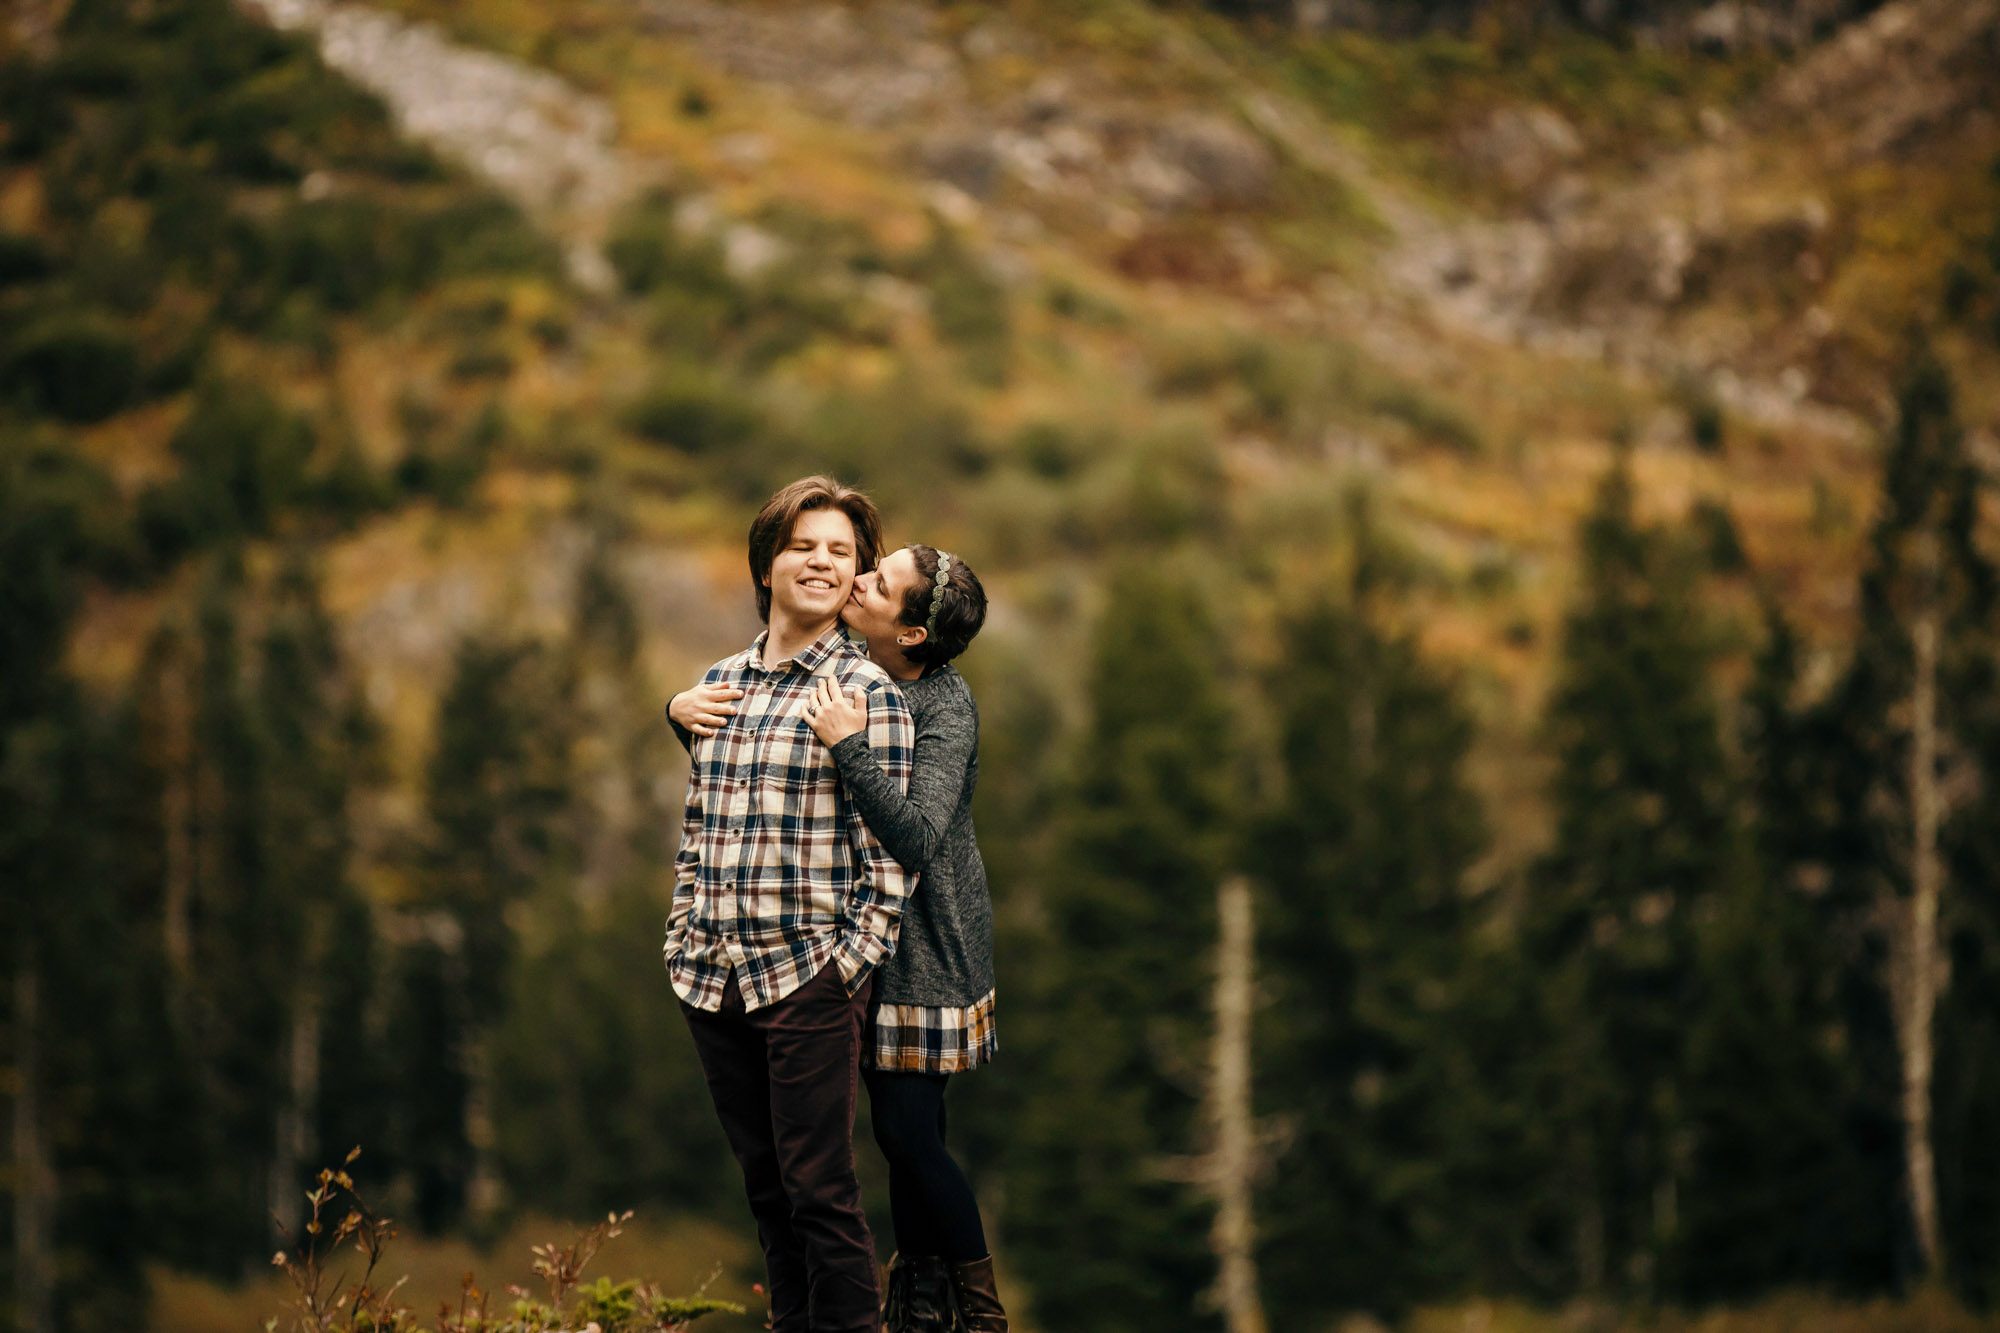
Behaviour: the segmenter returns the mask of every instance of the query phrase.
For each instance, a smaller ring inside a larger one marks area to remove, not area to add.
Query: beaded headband
[[[953,558],[950,554],[938,551],[938,569],[936,573],[930,608],[925,628],[928,636],[934,634],[936,620],[940,610],[947,586],[950,568]]]

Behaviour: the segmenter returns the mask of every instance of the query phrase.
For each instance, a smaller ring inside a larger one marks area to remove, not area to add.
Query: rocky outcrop
[[[1827,201],[1807,187],[1817,172],[1895,155],[1948,147],[1959,135],[2000,118],[2000,0],[1896,0],[1800,57],[1734,125],[1717,112],[1702,118],[1711,142],[1664,159],[1626,184],[1590,185],[1568,170],[1570,138],[1533,108],[1505,109],[1464,133],[1460,146],[1469,162],[1528,201],[1519,217],[1447,227],[1405,212],[1386,271],[1453,323],[1496,337],[1601,356],[1659,374],[1707,376],[1719,397],[1750,416],[1853,433],[1855,422],[1840,411],[1872,412],[1884,387],[1856,369],[1836,317],[1818,302],[1834,277],[1840,221]],[[1811,164],[1788,174],[1783,159]]]
[[[432,24],[414,24],[364,5],[323,0],[243,0],[277,28],[314,34],[325,63],[383,99],[404,133],[464,165],[549,224],[569,243],[572,274],[590,288],[608,287],[612,273],[595,245],[612,212],[639,187],[659,177],[618,150],[616,117],[607,102],[576,89],[549,72],[454,43]]]
[[[1512,192],[1520,193],[1546,185],[1555,175],[1583,155],[1585,145],[1578,131],[1558,113],[1545,106],[1505,106],[1459,136],[1461,153],[1479,174],[1496,179]]]
[[[1096,211],[1102,221],[1116,214],[1160,215],[1255,206],[1267,197],[1276,165],[1271,149],[1253,129],[1225,114],[1171,109],[1111,88],[1049,58],[1034,35],[997,14],[957,36],[948,31],[936,9],[899,0],[856,6],[830,4],[778,10],[700,0],[647,0],[647,21],[655,30],[686,40],[721,70],[780,90],[815,112],[900,139],[913,166],[973,201],[993,201],[1013,192],[1031,210],[1043,202]],[[986,77],[995,62],[1017,62],[1037,55],[1048,68],[1025,92],[1009,91],[1007,80]]]
[[[1952,132],[1955,123],[1972,114],[2000,115],[2000,0],[1907,0],[1886,6],[1847,29],[1779,77],[1767,98],[1761,120],[1772,128],[1807,125],[1834,132],[1830,139],[1835,157],[1849,161],[1883,156],[1913,147],[1926,136]]]
[[[707,0],[648,0],[644,10],[649,27],[693,42],[707,59],[738,77],[785,88],[821,114],[868,127],[889,127],[962,101],[967,93],[959,53],[940,36],[934,13],[914,3],[891,3],[859,9],[827,3],[807,9],[772,9]]]
[[[1543,0],[1537,3],[1517,3],[1508,9],[1513,21],[1526,24],[1575,24],[1605,32],[1634,33],[1649,42],[1731,53],[1752,49],[1790,50],[1805,47],[1840,24],[1871,8],[1870,0]],[[1474,0],[1292,0],[1289,7],[1297,26],[1309,31],[1354,28],[1395,36],[1410,36],[1428,30],[1465,30],[1493,7]]]

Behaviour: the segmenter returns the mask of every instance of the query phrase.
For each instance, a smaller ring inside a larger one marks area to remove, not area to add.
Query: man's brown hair
[[[799,515],[812,510],[837,509],[850,519],[856,538],[856,574],[874,570],[882,543],[880,517],[870,497],[823,474],[797,480],[771,496],[750,525],[747,554],[760,617],[768,625],[772,591],[765,583],[778,552],[790,541]]]

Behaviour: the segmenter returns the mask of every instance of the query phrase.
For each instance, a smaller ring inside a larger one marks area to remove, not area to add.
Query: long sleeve
[[[966,774],[977,745],[976,715],[972,711],[969,696],[943,699],[918,727],[907,791],[901,790],[878,763],[865,733],[858,732],[839,741],[831,750],[847,792],[872,832],[904,868],[916,875],[930,863],[947,834],[963,795]]]
[[[833,957],[851,994],[858,989],[863,979],[894,950],[902,905],[915,879],[873,832],[855,802],[849,801],[847,836],[861,869],[849,903],[848,928]],[[914,747],[914,723],[900,692],[891,684],[878,683],[869,690],[867,741],[884,782],[900,797],[909,786]]]
[[[667,924],[667,939],[671,942],[678,934],[691,912],[700,860],[700,850],[703,822],[703,793],[700,764],[691,762],[685,798],[681,841],[674,858],[675,886]]]

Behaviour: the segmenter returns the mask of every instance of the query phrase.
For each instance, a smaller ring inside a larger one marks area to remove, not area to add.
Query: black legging
[[[985,1258],[988,1250],[972,1188],[945,1146],[946,1122],[944,1095],[948,1075],[862,1070],[869,1091],[873,1134],[889,1165],[891,1209],[898,1250],[903,1254],[940,1257],[955,1264]]]

